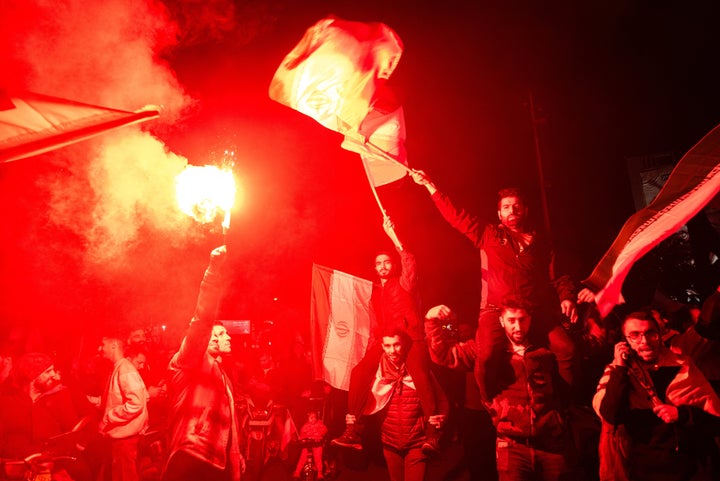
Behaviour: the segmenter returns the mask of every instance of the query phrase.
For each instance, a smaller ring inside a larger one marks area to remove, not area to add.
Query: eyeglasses
[[[625,336],[628,340],[634,343],[638,343],[641,338],[645,338],[646,342],[650,342],[657,341],[660,336],[659,332],[655,330],[652,330],[644,332],[632,332]]]

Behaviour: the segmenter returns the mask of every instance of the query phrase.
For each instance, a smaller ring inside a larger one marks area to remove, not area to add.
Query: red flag
[[[0,162],[6,162],[44,153],[91,137],[116,128],[153,119],[159,117],[159,111],[151,107],[133,112],[113,109],[32,93],[6,96],[0,93],[0,158]]]
[[[720,124],[698,142],[679,162],[654,200],[645,208],[635,213],[628,219],[610,248],[598,264],[589,278],[582,282],[596,293],[596,301],[601,315],[606,316],[616,304],[623,302],[621,292],[622,284],[634,262],[663,240],[676,231],[703,208],[720,190]]]
[[[369,340],[373,319],[370,307],[370,298],[372,291],[372,282],[335,270],[314,264],[312,275],[311,308],[311,343],[312,347],[314,378],[323,379],[332,386],[339,389],[348,390],[351,370],[364,356]]]
[[[354,22],[328,17],[309,28],[297,46],[287,55],[274,75],[269,90],[270,98],[310,116],[327,128],[342,133],[358,131],[370,108],[378,81],[389,78],[396,67],[402,53],[402,44],[397,34],[385,24]]]

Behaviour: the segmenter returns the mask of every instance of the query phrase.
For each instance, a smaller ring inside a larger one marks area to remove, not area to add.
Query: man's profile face
[[[403,358],[404,352],[404,347],[401,339],[399,335],[392,336],[382,336],[382,347],[386,356],[395,364],[399,364]]]
[[[626,320],[623,326],[623,334],[630,347],[635,351],[639,358],[645,362],[652,363],[656,362],[659,358],[662,340],[656,324],[650,321],[631,318]]]
[[[36,388],[38,392],[43,393],[47,392],[59,384],[61,379],[59,372],[55,369],[54,365],[52,365],[44,371],[33,381]]]
[[[231,337],[224,326],[220,325],[215,325],[213,328],[211,337],[208,346],[208,353],[212,356],[216,356],[222,354],[227,354],[231,352],[231,342],[230,344]]]
[[[523,201],[519,197],[513,196],[501,198],[498,207],[498,216],[500,221],[503,225],[511,230],[516,230],[522,227],[527,217],[527,208]]]
[[[114,354],[118,347],[116,340],[111,338],[103,338],[101,344],[100,348],[100,352],[105,359],[112,361],[114,358]]]
[[[524,344],[527,340],[527,336],[531,322],[531,317],[525,309],[519,308],[506,308],[501,312],[500,319],[500,323],[508,337],[516,344]]]
[[[379,254],[375,259],[375,270],[378,275],[381,279],[386,279],[391,276],[393,269],[393,264],[392,260],[389,255],[385,254]]]
[[[130,359],[132,364],[133,364],[138,371],[141,371],[145,369],[147,361],[146,356],[144,353],[138,353],[138,354],[131,359]]]

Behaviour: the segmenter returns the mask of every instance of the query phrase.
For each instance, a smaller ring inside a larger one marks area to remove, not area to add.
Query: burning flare
[[[223,213],[224,219],[222,224],[225,230],[229,228],[230,220],[230,210],[234,204],[236,192],[235,180],[231,170],[219,168],[211,165],[197,166],[188,165],[176,178],[176,192],[179,208],[199,222],[204,223],[212,222],[218,214]]]

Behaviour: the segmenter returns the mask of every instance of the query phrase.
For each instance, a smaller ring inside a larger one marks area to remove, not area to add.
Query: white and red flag
[[[9,95],[0,91],[0,162],[7,162],[44,153],[100,134],[113,129],[153,119],[159,117],[159,111],[153,107],[148,107],[135,111],[125,111],[27,92]]]
[[[308,29],[298,44],[284,59],[272,79],[269,90],[269,98],[311,117],[327,128],[342,133],[357,132],[370,107],[378,83],[389,77],[395,69],[402,53],[402,44],[395,32],[384,24],[346,21],[331,16],[319,21]]]
[[[342,148],[361,154],[372,188],[401,179],[406,174],[405,125],[402,109],[384,84],[396,68],[403,51],[402,42],[395,32],[385,24],[346,21],[329,16],[309,28],[297,46],[287,55],[274,75],[269,90],[270,98],[311,117],[327,128],[345,135]]]
[[[398,180],[404,177],[408,171],[405,145],[406,133],[403,109],[394,99],[388,89],[382,89],[382,95],[377,95],[372,107],[361,124],[357,135],[346,134],[345,138],[340,147],[345,149],[360,154],[370,182],[375,187],[384,185]]]
[[[616,239],[592,273],[583,283],[595,293],[595,300],[602,316],[606,316],[616,304],[624,302],[621,293],[622,285],[634,262],[681,227],[711,201],[720,190],[720,124],[698,142],[678,163],[657,196],[648,206],[632,215],[626,222]]]
[[[373,327],[374,319],[370,306],[370,299],[372,291],[372,282],[329,268],[314,264],[312,275],[310,336],[313,356],[313,369],[315,379],[322,379],[335,388],[348,390],[351,370],[364,356]]]

